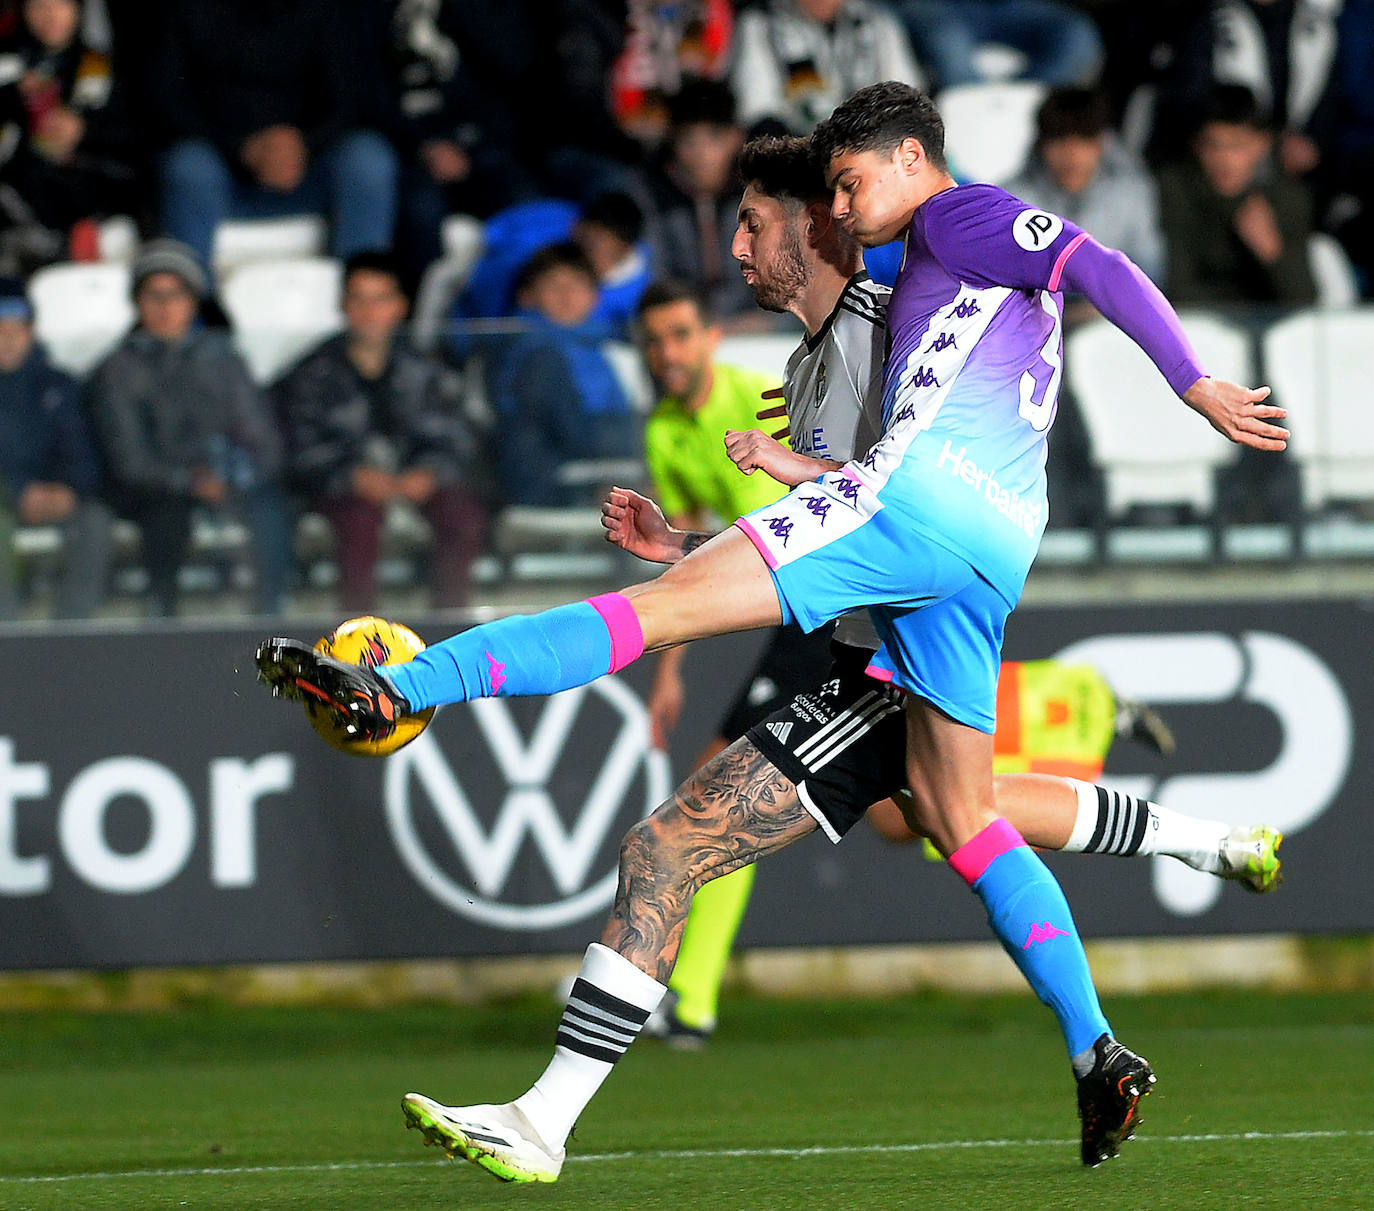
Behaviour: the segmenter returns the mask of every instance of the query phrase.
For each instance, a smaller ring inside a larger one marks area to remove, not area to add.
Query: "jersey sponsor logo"
[[[1046,251],[1063,230],[1063,221],[1057,216],[1041,210],[1028,209],[1020,212],[1013,222],[1013,235],[1018,246],[1029,252]]]
[[[453,734],[433,727],[385,762],[382,799],[393,844],[418,886],[456,914],[492,928],[534,932],[572,924],[606,908],[614,896],[618,872],[617,841],[630,823],[650,813],[672,788],[667,755],[649,748],[647,712],[642,701],[624,682],[613,676],[551,697],[533,707],[520,707],[505,699],[478,699],[466,713],[476,729],[461,734],[461,762],[451,762],[438,737]],[[485,794],[470,796],[465,772],[475,767],[492,771],[508,789],[493,814],[486,801],[490,775],[471,774]]]
[[[971,459],[966,456],[967,445],[954,452],[951,439],[947,439],[937,461],[937,470],[947,467],[952,475],[979,493],[1004,517],[1032,538],[1039,536],[1042,523],[1043,503],[1028,501],[1017,492],[1003,487],[998,481],[994,472],[982,469]]]
[[[809,441],[810,453],[815,456],[824,456],[829,454],[829,448],[825,438],[823,426],[816,426],[811,431]]]
[[[786,744],[794,725],[792,722],[775,722],[767,725],[767,731],[773,735],[781,744]]]

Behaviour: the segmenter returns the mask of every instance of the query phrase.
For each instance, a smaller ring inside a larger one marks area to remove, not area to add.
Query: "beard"
[[[774,262],[766,276],[758,265],[754,267],[760,278],[752,289],[758,306],[765,311],[781,313],[787,311],[809,283],[810,271],[804,259],[800,237],[793,227],[787,226]]]

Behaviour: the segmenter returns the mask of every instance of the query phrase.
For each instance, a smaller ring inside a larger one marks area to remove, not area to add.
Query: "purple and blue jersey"
[[[855,607],[868,606],[895,666],[896,681],[963,721],[990,731],[1002,621],[1019,598],[1047,520],[1045,460],[1062,377],[1062,294],[1065,289],[1083,294],[1143,348],[1180,396],[1203,374],[1170,306],[1149,279],[1121,254],[1104,248],[1074,225],[988,185],[968,185],[937,192],[916,210],[907,234],[906,253],[887,310],[890,347],[882,390],[883,435],[869,452],[736,523],[758,547],[772,573],[785,616],[808,629]]]

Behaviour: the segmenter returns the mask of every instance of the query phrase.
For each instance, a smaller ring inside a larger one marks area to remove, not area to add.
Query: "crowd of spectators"
[[[632,339],[636,304],[651,281],[672,278],[702,289],[725,332],[759,331],[779,322],[756,309],[729,255],[739,189],[734,159],[749,136],[807,130],[856,86],[895,77],[939,91],[972,84],[992,69],[1044,85],[1034,144],[1011,192],[1071,219],[1131,256],[1180,304],[1303,306],[1316,292],[1305,249],[1314,231],[1339,239],[1367,296],[1374,284],[1374,0],[1161,0],[1147,7],[1119,0],[391,0],[0,0],[0,524],[61,526],[66,560],[54,609],[78,617],[97,608],[111,559],[111,517],[138,522],[154,611],[172,614],[194,516],[233,513],[252,533],[258,609],[282,609],[293,579],[291,534],[300,509],[321,513],[337,536],[341,601],[352,609],[373,605],[381,528],[393,501],[422,512],[437,537],[429,570],[437,604],[461,604],[492,516],[510,504],[567,504],[578,498],[568,461],[643,455],[642,427],[603,342]],[[255,383],[223,322],[215,235],[226,219],[306,214],[325,220],[328,254],[344,262],[343,332],[312,349],[273,384]],[[136,326],[81,384],[47,364],[23,281],[51,262],[98,258],[100,221],[127,214],[143,242],[132,269]],[[483,225],[482,251],[449,302],[438,347],[420,349],[405,332],[410,300],[444,252],[444,221],[457,213]],[[1092,492],[1091,448],[1067,403],[1061,456],[1080,463],[1060,520],[1090,525],[1102,502]],[[461,376],[479,374],[488,406],[483,419],[462,404]],[[0,558],[0,617],[15,610],[14,568]],[[1085,305],[1069,299],[1069,323],[1082,321]],[[1266,497],[1260,513],[1290,508]]]

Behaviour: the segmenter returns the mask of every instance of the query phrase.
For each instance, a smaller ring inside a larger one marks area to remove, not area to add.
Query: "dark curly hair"
[[[803,204],[819,201],[829,202],[832,191],[826,187],[824,175],[811,155],[811,139],[805,136],[790,135],[786,136],[760,136],[749,141],[740,152],[738,164],[740,178],[764,195],[781,200],[793,200]]]
[[[890,151],[908,137],[920,142],[931,165],[942,171],[947,170],[944,123],[931,99],[925,92],[900,82],[886,81],[857,90],[813,130],[811,138],[814,162],[824,172],[837,152]]]

